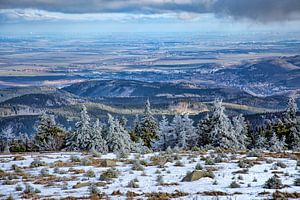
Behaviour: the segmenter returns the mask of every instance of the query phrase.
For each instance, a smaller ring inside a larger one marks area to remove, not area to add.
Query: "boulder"
[[[211,174],[209,172],[201,170],[195,170],[195,171],[188,173],[182,180],[182,182],[190,182],[198,180],[205,177],[211,177]]]
[[[115,167],[116,165],[116,161],[115,160],[105,159],[104,160],[100,160],[100,167]]]

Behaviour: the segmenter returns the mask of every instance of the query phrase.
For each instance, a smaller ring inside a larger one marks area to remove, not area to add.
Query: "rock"
[[[115,167],[116,165],[116,161],[114,160],[104,159],[106,160],[100,160],[100,167]]]
[[[106,186],[107,183],[105,182],[98,182],[94,184],[98,187],[102,187]]]
[[[201,170],[195,170],[195,171],[188,173],[182,180],[182,182],[190,182],[198,180],[205,177],[212,177],[213,173],[212,175],[211,172],[209,172]]]
[[[89,186],[91,185],[91,182],[82,182],[84,183],[79,182],[77,183],[74,185],[73,184],[73,189],[76,189]]]
[[[15,156],[13,160],[16,161],[25,160],[25,158],[21,156],[17,155],[19,156]]]

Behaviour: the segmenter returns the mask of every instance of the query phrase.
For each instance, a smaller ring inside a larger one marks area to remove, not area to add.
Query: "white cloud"
[[[149,14],[145,14],[121,13],[95,13],[73,14],[68,13],[50,12],[41,10],[31,9],[2,9],[0,12],[0,18],[3,21],[19,21],[23,20],[28,21],[57,21],[61,20],[76,21],[119,21],[144,20],[167,20],[176,19],[177,15],[174,13]]]

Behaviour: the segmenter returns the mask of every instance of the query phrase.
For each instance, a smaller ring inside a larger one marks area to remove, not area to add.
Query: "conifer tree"
[[[170,134],[170,138],[169,136],[170,142],[170,147],[174,148],[172,147],[178,146],[182,147],[182,144],[186,142],[186,136],[185,131],[183,134],[183,126],[182,128],[183,122],[182,117],[179,115],[175,115],[170,125],[170,130],[171,128]]]
[[[133,143],[133,147],[132,148],[133,152],[139,153],[143,154],[151,152],[149,151],[151,150],[147,147],[145,145],[142,139],[140,138],[139,137],[138,141]]]
[[[298,126],[296,127],[292,127],[291,130],[291,135],[292,141],[291,146],[292,150],[296,151],[300,151],[300,132]]]
[[[299,121],[298,121],[296,116],[297,112],[297,104],[294,96],[293,96],[289,98],[287,107],[285,113],[283,121],[284,121],[283,125],[285,129],[283,134],[280,135],[285,135],[287,139],[288,147],[293,150],[299,149],[300,145],[300,126]]]
[[[212,132],[213,138],[212,145],[216,147],[221,147],[226,149],[233,148],[238,148],[238,141],[232,129],[232,125],[229,119],[225,113],[224,111],[225,109],[222,104],[222,100],[221,100],[216,99],[214,103],[214,108],[212,116],[214,126]]]
[[[185,147],[185,148],[188,147],[192,147],[196,145],[197,141],[196,129],[195,128],[193,124],[194,124],[194,121],[192,119],[191,120],[187,114],[185,114],[182,119],[183,121],[183,128],[185,132],[186,138],[186,143],[187,143]]]
[[[158,126],[156,121],[151,111],[150,105],[150,101],[148,99],[145,105],[144,115],[140,124],[140,132],[139,136],[141,137],[145,144],[148,148],[151,148],[152,143],[157,139],[157,134]]]
[[[73,131],[68,139],[67,144],[68,145],[70,149],[77,150],[89,150],[89,148],[91,141],[93,132],[91,126],[90,122],[90,118],[87,112],[87,109],[85,105],[83,105],[82,108],[80,115],[80,119],[75,125],[75,130]]]
[[[238,148],[241,149],[246,149],[247,145],[247,143],[248,137],[247,139],[248,129],[247,124],[243,115],[239,115],[239,116],[234,117],[232,121],[233,121],[233,130],[238,142]]]
[[[8,126],[10,127],[8,127],[4,129],[0,132],[0,137],[1,147],[3,148],[3,152],[6,153],[10,153],[10,147],[12,140],[14,137],[12,133],[12,127]]]
[[[165,116],[163,116],[161,121],[159,122],[158,139],[154,144],[154,148],[157,150],[166,150],[168,146],[170,146],[169,142],[170,130],[171,130],[170,127],[168,120]]]
[[[289,98],[287,108],[285,114],[285,119],[287,123],[290,123],[295,124],[297,121],[296,117],[297,109],[297,104],[294,96],[293,96]]]
[[[34,143],[40,151],[55,151],[60,150],[63,146],[65,142],[66,134],[64,130],[64,129],[57,125],[54,118],[50,116],[45,113],[44,112],[40,118],[40,119],[37,131],[34,138]]]
[[[182,148],[186,149],[186,148],[194,146],[196,144],[197,140],[195,128],[193,125],[193,123],[194,123],[192,119],[190,119],[188,115],[181,116],[179,115],[175,115],[170,126],[171,130],[170,134],[171,132],[170,138],[172,138],[172,141],[171,146],[174,147],[176,146]]]
[[[123,154],[128,153],[131,151],[132,147],[132,142],[128,133],[124,127],[120,124],[118,120],[113,118],[109,113],[108,115],[108,126],[106,132],[106,139],[109,150],[115,153],[119,154]]]
[[[266,149],[267,145],[267,141],[266,137],[262,136],[263,135],[258,135],[255,141],[256,141],[255,144],[254,148],[258,149],[262,149],[262,150]]]
[[[89,145],[89,149],[93,149],[98,152],[102,153],[106,153],[108,151],[108,147],[106,141],[103,137],[103,130],[101,125],[100,124],[99,119],[97,119],[94,126],[93,127],[93,134],[91,136],[91,143]]]
[[[128,120],[127,120],[125,116],[122,116],[119,122],[120,122],[120,124],[124,127],[128,126],[127,125]]]
[[[197,134],[197,144],[200,146],[204,146],[211,145],[213,140],[212,129],[213,131],[213,121],[211,116],[209,115],[205,115],[207,116],[203,119],[201,119],[197,125],[196,136]]]
[[[141,133],[141,123],[139,117],[139,115],[135,115],[135,118],[133,122],[133,128],[131,132],[130,133],[130,137],[133,142],[137,142],[139,140]]]
[[[285,138],[284,138],[280,141],[277,136],[276,133],[273,133],[272,137],[270,139],[269,146],[269,150],[273,152],[282,152],[284,150],[285,144]]]

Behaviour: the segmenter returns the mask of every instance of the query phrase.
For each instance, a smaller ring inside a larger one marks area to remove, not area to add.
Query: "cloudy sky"
[[[27,32],[52,31],[76,31],[112,32],[129,31],[142,31],[172,32],[181,31],[185,32],[192,31],[202,31],[206,32],[213,31],[284,31],[300,31],[300,0],[0,0],[0,32],[21,31]]]

